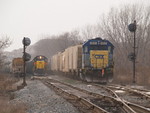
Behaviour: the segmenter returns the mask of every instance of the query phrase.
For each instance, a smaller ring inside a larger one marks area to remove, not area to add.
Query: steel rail
[[[110,89],[105,86],[104,86],[97,84],[91,84],[94,86],[100,87],[107,90],[110,94],[111,92],[112,97],[116,98],[116,100],[121,101],[123,102],[121,103],[123,103],[129,107],[129,110],[130,108],[134,111],[131,112],[144,113],[149,113],[150,111],[150,110],[144,107],[140,106],[136,104],[134,104],[130,102],[128,102],[120,98],[114,91]],[[107,96],[100,96],[98,93],[98,95],[88,91],[83,91],[71,85],[58,81],[58,80],[51,79],[49,79],[54,81],[52,82],[59,82],[63,84],[68,85],[68,86],[76,89],[86,93],[88,92],[90,94],[94,96],[102,99],[103,97],[103,99],[111,101],[112,100],[107,99]],[[124,87],[121,87],[121,88],[123,91]],[[66,93],[66,98],[70,97],[69,96],[68,97]],[[114,88],[119,87],[121,86],[114,86],[116,87]],[[125,110],[127,107],[124,107]],[[126,112],[129,112],[130,113],[130,111],[130,110]],[[46,78],[41,78],[44,79]],[[71,95],[70,93],[69,95]],[[71,98],[70,100],[72,100]],[[79,100],[81,100],[80,98]],[[75,102],[76,104],[76,101]],[[117,102],[116,103],[117,105]],[[91,107],[92,109],[92,106]]]
[[[101,95],[96,93],[90,92],[86,90],[81,89],[68,84],[55,80],[51,79],[48,79],[54,81],[54,82],[58,82],[62,84],[66,85],[80,91],[86,93],[90,95],[94,95],[93,96],[98,98],[101,99],[105,100],[106,101],[113,101],[117,106],[118,104],[121,105],[125,112],[126,111],[128,113],[137,113],[135,111],[123,102],[120,98],[116,98],[108,96]]]
[[[124,102],[138,113],[150,113],[150,109],[148,109],[144,107],[140,106],[136,104],[125,101]]]
[[[47,82],[48,85],[50,85],[50,87],[54,89],[58,94],[62,96],[66,99],[71,101],[75,101],[75,103],[78,103],[78,107],[80,107],[85,110],[82,112],[88,111],[92,111],[94,113],[110,113],[105,110],[92,103],[86,99],[85,99],[81,97],[77,97],[79,96],[70,93],[54,85],[53,83]]]
[[[130,107],[138,113],[150,113],[150,109],[148,109],[144,107],[130,102],[126,101],[125,100],[120,98],[114,91],[110,89],[105,86],[102,86],[98,84],[92,84],[98,87],[101,87],[105,89],[113,95],[114,97],[119,98],[122,100]]]
[[[148,100],[150,100],[150,96],[137,90],[134,90],[134,89],[121,86],[107,86],[107,87],[116,89],[120,89],[126,91],[136,94],[140,95],[144,98]]]
[[[103,88],[104,89],[112,95],[112,97],[116,98],[120,98],[114,91],[110,89],[105,86],[104,86],[97,84],[91,84],[97,87]]]

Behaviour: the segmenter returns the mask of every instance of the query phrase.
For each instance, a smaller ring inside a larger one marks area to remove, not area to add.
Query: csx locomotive
[[[47,70],[47,64],[48,60],[47,57],[40,55],[38,56],[37,56],[33,59],[32,63],[33,61],[33,74],[36,75],[45,75]]]
[[[91,39],[80,45],[72,46],[66,49],[65,50],[64,52],[60,52],[57,54],[51,57],[51,70],[55,72],[62,72],[66,75],[77,77],[85,81],[92,82],[104,82],[106,83],[113,79],[113,69],[114,65],[113,60],[113,52],[114,48],[113,44],[109,41],[104,39],[104,40],[98,37],[99,38]]]
[[[113,55],[114,45],[113,47],[112,43],[107,40],[103,40],[100,38],[97,38],[89,40],[82,45],[82,68],[80,76],[83,80],[84,79],[88,81],[101,82],[107,82],[113,78]]]

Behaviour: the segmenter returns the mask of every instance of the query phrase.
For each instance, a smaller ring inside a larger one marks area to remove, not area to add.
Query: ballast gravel
[[[25,104],[26,106],[27,104],[27,113],[81,113],[80,111],[71,104],[64,99],[60,96],[58,95],[52,90],[39,81],[37,80],[29,80],[31,81],[27,81],[27,86],[22,89],[21,89],[18,91],[14,92],[15,96],[15,98],[10,102],[13,104],[20,102]]]

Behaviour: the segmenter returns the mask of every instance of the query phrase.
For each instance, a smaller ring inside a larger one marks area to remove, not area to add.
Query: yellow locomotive
[[[36,56],[33,60],[33,74],[36,75],[45,75],[47,70],[47,64],[48,60],[47,57],[40,55],[38,56]]]

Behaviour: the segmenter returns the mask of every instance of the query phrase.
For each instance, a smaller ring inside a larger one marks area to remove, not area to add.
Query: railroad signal
[[[24,36],[23,42],[22,40],[23,45],[28,46],[30,45],[31,41],[29,38],[25,37]]]
[[[133,54],[135,53],[130,53],[128,56],[129,60],[133,62],[134,60],[135,58],[136,60],[136,55]]]
[[[25,61],[29,61],[31,59],[31,55],[29,53],[25,52],[24,56],[23,54],[23,59],[25,59]]]
[[[136,23],[135,22],[128,25],[129,32],[130,31],[131,32],[135,32],[136,30]]]
[[[25,86],[27,85],[26,82],[25,78],[26,74],[26,61],[29,61],[31,59],[31,55],[30,54],[25,52],[26,48],[26,46],[29,46],[31,42],[31,40],[29,38],[25,37],[24,37],[22,41],[23,45],[23,53],[24,67],[24,72],[23,81],[22,85]]]
[[[135,76],[135,70],[136,56],[135,50],[136,48],[136,27],[137,29],[136,24],[136,20],[134,20],[134,23],[129,24],[128,27],[129,31],[134,33],[134,41],[133,52],[131,56],[130,54],[130,60],[133,61],[133,83],[136,83]]]

